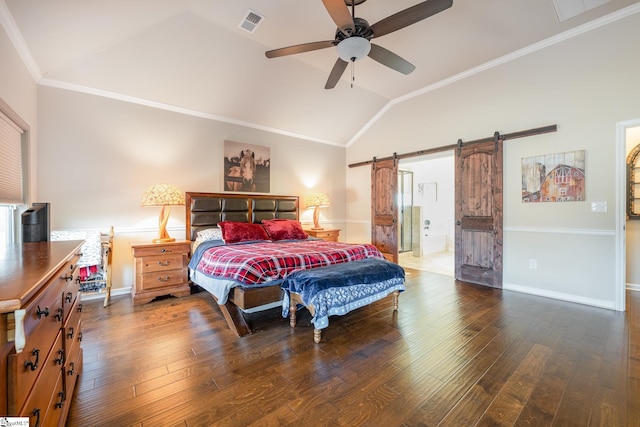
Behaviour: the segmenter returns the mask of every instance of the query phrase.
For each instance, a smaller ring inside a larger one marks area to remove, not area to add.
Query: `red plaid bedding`
[[[296,270],[306,269],[347,262],[368,258],[383,258],[382,253],[374,246],[370,244],[351,244],[313,240],[254,243],[212,247],[206,250],[198,262],[196,269],[206,275],[234,280],[246,285],[255,285],[282,279],[288,274]]]

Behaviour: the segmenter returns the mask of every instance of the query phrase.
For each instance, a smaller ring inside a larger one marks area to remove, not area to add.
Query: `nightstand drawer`
[[[187,276],[186,269],[181,269],[179,270],[162,271],[143,274],[141,275],[139,283],[141,290],[146,290],[184,284],[187,280]]]
[[[181,254],[174,254],[172,255],[146,257],[139,260],[140,271],[143,275],[149,273],[161,271],[172,270],[184,267],[184,256]]]
[[[177,254],[184,255],[189,253],[190,249],[190,245],[179,244],[152,244],[148,245],[134,246],[133,249],[133,255],[137,258],[157,256],[166,256],[172,254]]]
[[[337,237],[338,233],[335,231],[316,231],[315,233],[315,237],[324,239],[326,238]]]
[[[313,237],[320,238],[326,241],[330,241],[337,242],[339,238],[340,229],[330,229],[316,230],[310,229],[312,230],[305,230],[306,233]]]

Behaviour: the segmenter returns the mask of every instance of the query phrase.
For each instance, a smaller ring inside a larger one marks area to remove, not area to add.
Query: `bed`
[[[281,196],[265,195],[186,192],[186,227],[187,239],[193,242],[189,271],[191,281],[210,293],[217,302],[228,325],[239,337],[252,333],[244,314],[254,311],[283,306],[283,282],[291,273],[324,268],[330,271],[334,265],[369,259],[385,260],[380,251],[371,244],[350,244],[326,241],[308,237],[299,224],[299,202],[297,196]],[[225,240],[220,240],[224,231]]]

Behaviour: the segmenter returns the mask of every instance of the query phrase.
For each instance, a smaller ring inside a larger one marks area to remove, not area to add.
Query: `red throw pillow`
[[[263,225],[272,240],[290,240],[295,239],[299,240],[308,238],[308,234],[304,232],[300,223],[296,220],[278,219],[274,219],[272,220],[262,220]]]
[[[269,240],[269,236],[263,227],[259,224],[248,223],[240,222],[225,221],[217,223],[221,229],[223,238],[226,243],[232,243],[244,241],[263,240]]]

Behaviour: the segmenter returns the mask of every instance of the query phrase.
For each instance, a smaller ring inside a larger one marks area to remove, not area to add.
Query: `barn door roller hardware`
[[[361,166],[368,165],[377,161],[384,160],[399,159],[415,157],[447,151],[459,149],[463,146],[480,143],[495,141],[496,133],[503,140],[515,139],[520,138],[554,132],[557,132],[557,125],[552,125],[506,134],[499,135],[499,132],[495,132],[491,137],[484,138],[463,143],[461,139],[459,139],[457,144],[454,144],[426,149],[421,150],[408,153],[400,154],[395,153],[391,156],[379,159],[375,157],[371,160],[351,164],[347,165],[351,168]]]

